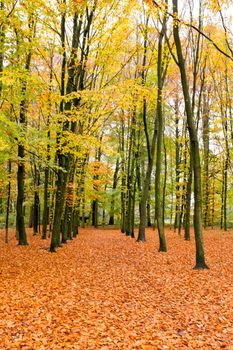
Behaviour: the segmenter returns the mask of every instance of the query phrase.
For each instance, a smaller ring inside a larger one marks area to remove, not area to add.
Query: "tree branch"
[[[217,50],[218,51],[226,57],[233,61],[233,56],[222,50],[212,39],[201,30],[194,25],[189,23],[185,22],[178,18],[178,16],[170,12],[166,9],[165,9],[154,0],[152,0],[152,2],[156,7],[164,12],[170,17],[174,19],[179,23],[183,24],[188,27],[193,29],[201,35],[214,46]]]

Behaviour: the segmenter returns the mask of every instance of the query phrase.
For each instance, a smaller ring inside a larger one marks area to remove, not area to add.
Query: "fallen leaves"
[[[134,350],[191,349],[233,349],[233,288],[232,233],[221,234],[217,231],[207,231],[205,240],[207,261],[211,269],[202,271],[194,271],[194,242],[186,242],[171,231],[167,231],[169,250],[166,254],[156,252],[158,244],[157,234],[149,229],[147,233],[147,243],[138,244],[130,238],[123,235],[117,230],[93,230],[88,228],[81,230],[77,238],[65,245],[54,255],[46,250],[50,243],[30,234],[30,245],[26,247],[18,247],[12,236],[9,245],[0,242],[0,299],[0,349],[39,349],[107,350],[116,349]]]

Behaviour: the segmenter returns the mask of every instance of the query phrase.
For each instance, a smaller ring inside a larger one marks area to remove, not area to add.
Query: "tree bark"
[[[57,135],[57,150],[56,155],[58,162],[59,168],[57,173],[56,186],[55,201],[53,213],[53,220],[51,240],[50,247],[50,252],[55,252],[57,247],[60,245],[60,228],[64,202],[65,190],[66,183],[64,182],[67,176],[64,172],[67,161],[67,157],[62,154],[60,148],[61,134],[60,131]],[[61,89],[60,93],[62,98],[65,96],[65,86],[66,66],[67,62],[66,55],[66,47],[65,43],[66,37],[66,11],[64,8],[61,19],[61,35],[62,55],[61,78]],[[60,112],[64,114],[64,101],[62,100],[60,104]],[[67,129],[67,122],[62,129]],[[63,0],[63,5],[66,5],[66,0]],[[68,82],[70,85],[70,81],[68,81]]]
[[[49,194],[48,190],[50,174],[50,173],[48,165],[47,163],[45,168],[44,175],[44,197],[43,208],[42,229],[42,239],[46,239],[47,237],[47,227],[49,219]],[[50,128],[50,124],[51,102],[51,98],[49,98],[49,112],[47,118],[46,124],[47,128],[47,153],[46,158],[48,164],[49,162],[51,157],[50,156],[50,133],[51,135]],[[49,91],[51,94],[52,89],[53,71],[53,52],[51,52],[50,59],[50,66],[49,87]]]
[[[164,130],[163,109],[163,98],[162,94],[164,77],[163,76],[164,71],[163,66],[163,39],[165,34],[167,17],[165,15],[164,17],[161,31],[159,34],[158,48],[157,69],[157,115],[157,146],[156,163],[155,186],[155,210],[156,214],[158,231],[159,235],[159,251],[166,252],[167,250],[164,228],[163,213],[162,209],[161,192],[161,169],[162,157],[163,135]]]
[[[193,168],[193,164],[191,156],[191,152],[190,151],[190,156],[188,172],[188,177],[186,193],[186,202],[185,221],[185,225],[184,230],[185,228],[184,239],[187,241],[191,240],[190,239],[190,230],[191,212],[191,202],[192,186]]]
[[[145,97],[143,97],[143,119],[144,131],[146,139],[147,153],[148,157],[148,161],[146,173],[142,189],[139,208],[140,219],[138,236],[136,241],[144,242],[146,238],[145,235],[145,231],[147,223],[147,204],[149,191],[151,180],[151,175],[153,167],[154,160],[155,148],[157,136],[157,116],[155,116],[154,123],[154,128],[153,132],[152,141],[150,141],[147,123],[147,102]],[[149,15],[146,19],[145,29],[144,36],[144,49],[143,58],[142,81],[142,85],[145,86],[146,80],[146,75],[145,73],[147,61],[148,29]]]
[[[205,186],[204,193],[204,226],[205,228],[209,226],[209,117],[208,98],[207,93],[203,93],[203,111],[202,115],[203,135],[204,156],[203,154],[204,161],[204,182]]]
[[[121,144],[120,148],[121,158],[121,232],[124,233],[125,233],[126,218],[125,207],[125,197],[126,185],[125,166],[125,154],[124,156],[125,148],[125,139],[124,141],[125,135],[125,123],[123,119],[121,121],[121,141],[120,139]]]
[[[175,197],[176,195],[175,204],[175,213],[174,230],[175,232],[178,227],[180,219],[180,184],[179,186],[180,178],[180,151],[179,132],[179,98],[178,91],[176,95],[175,106],[175,147],[176,145],[175,153],[176,157],[175,158],[175,163],[176,183],[176,192]]]
[[[4,53],[5,35],[5,30],[4,25],[2,22],[0,25],[0,78],[3,72]],[[2,93],[2,89],[3,83],[1,78],[0,81],[0,102],[1,104]],[[0,11],[3,11],[4,9],[4,1],[2,0],[0,2]]]
[[[8,160],[8,178],[7,195],[7,201],[6,214],[5,231],[5,243],[8,243],[8,237],[9,219],[10,207],[11,189],[11,181],[12,165],[11,160]]]
[[[120,166],[119,160],[119,156],[116,161],[116,165],[115,167],[113,180],[112,191],[112,195],[110,209],[109,225],[114,225],[115,221],[114,222],[114,217],[115,199],[115,193],[117,186],[118,178],[119,168],[120,170],[119,164]]]
[[[178,14],[178,0],[173,0],[173,12],[174,16],[173,25],[173,32],[179,66],[181,78],[182,87],[184,98],[187,121],[190,139],[191,156],[193,160],[194,180],[194,198],[195,202],[194,207],[194,226],[196,249],[196,262],[195,269],[204,269],[208,268],[205,262],[204,247],[203,243],[202,226],[202,203],[201,180],[201,173],[200,156],[198,139],[197,135],[197,131],[195,127],[191,104],[188,83],[182,49],[179,33],[179,22],[175,19]]]

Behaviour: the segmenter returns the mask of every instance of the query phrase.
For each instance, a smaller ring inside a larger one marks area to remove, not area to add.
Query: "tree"
[[[19,245],[27,245],[27,239],[24,220],[24,199],[25,191],[24,187],[25,167],[24,161],[25,155],[25,148],[24,144],[25,140],[22,137],[18,145],[18,161],[17,184],[18,189],[17,206],[17,210],[16,225],[18,233],[19,241]],[[25,58],[25,63],[24,67],[26,75],[22,76],[21,85],[21,98],[19,110],[19,122],[21,126],[23,135],[25,134],[25,130],[27,123],[27,103],[28,105],[27,96],[27,83],[28,75],[30,72],[30,68],[32,56],[32,49],[30,46],[32,42],[35,35],[35,21],[34,14],[29,7],[28,14],[28,27],[29,33],[28,40],[29,48],[26,53]],[[18,43],[20,43],[20,34],[16,29],[16,34]],[[18,46],[18,50],[20,49]]]
[[[176,48],[183,92],[184,98],[188,129],[190,138],[190,146],[191,156],[193,160],[194,180],[194,198],[195,202],[194,207],[194,229],[195,233],[196,253],[196,262],[195,269],[204,269],[209,267],[205,264],[204,248],[203,244],[202,227],[202,206],[201,199],[202,201],[201,182],[201,172],[200,157],[199,146],[196,127],[195,127],[190,97],[187,77],[179,33],[179,24],[176,19],[178,15],[178,0],[173,0],[173,13],[174,17],[173,24],[173,32]]]
[[[163,43],[165,35],[167,16],[166,13],[163,18],[161,27],[159,31],[157,61],[157,99],[156,114],[154,118],[154,128],[151,143],[149,139],[146,116],[146,106],[144,101],[144,112],[143,114],[144,130],[146,136],[146,140],[148,156],[148,161],[145,179],[144,182],[140,204],[140,221],[138,237],[138,241],[145,241],[146,213],[146,205],[147,203],[153,165],[154,161],[156,142],[157,140],[157,150],[156,173],[156,181],[155,179],[156,187],[156,214],[159,233],[160,244],[159,251],[166,251],[166,243],[165,239],[160,198],[160,194],[161,158],[163,126],[162,105],[163,107],[162,98],[162,91],[165,77],[166,65],[163,61]],[[143,66],[146,67],[147,49],[147,29],[146,27],[144,42],[144,55]],[[145,85],[145,78],[143,74],[143,82]],[[149,20],[147,16],[147,25]]]

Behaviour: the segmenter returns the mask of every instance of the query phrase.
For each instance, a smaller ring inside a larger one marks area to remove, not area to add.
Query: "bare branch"
[[[164,12],[170,17],[174,19],[179,23],[183,24],[188,27],[193,29],[201,35],[214,46],[217,50],[218,51],[226,57],[233,61],[233,55],[230,55],[226,52],[221,49],[212,39],[201,30],[194,25],[183,21],[176,15],[175,15],[167,10],[168,9],[165,9],[154,0],[152,0],[152,3],[158,8]]]

